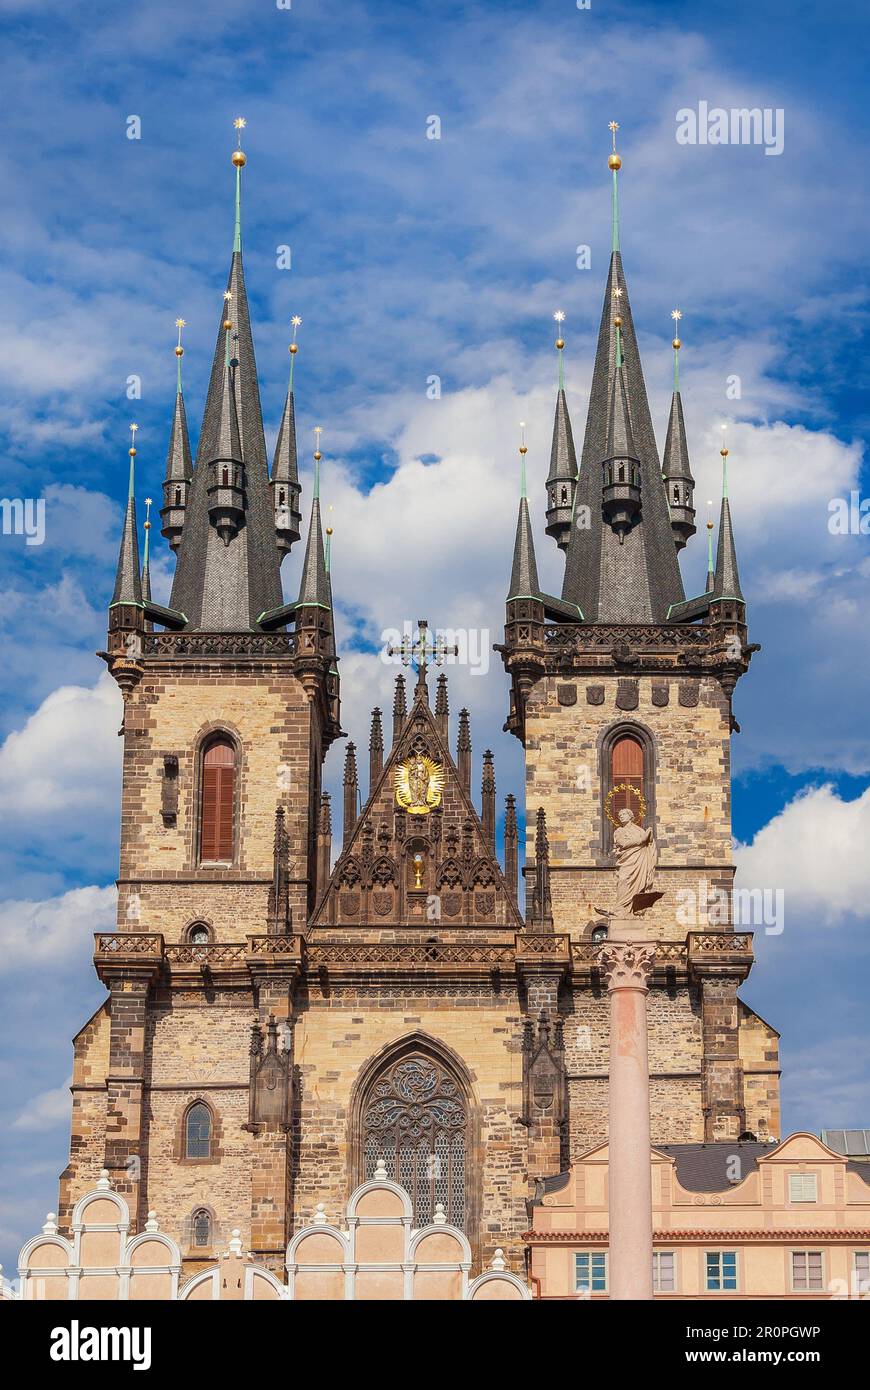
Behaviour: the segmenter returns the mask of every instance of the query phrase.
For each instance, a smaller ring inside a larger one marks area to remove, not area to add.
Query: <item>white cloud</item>
[[[71,1107],[71,1096],[69,1088],[72,1081],[71,1076],[62,1086],[39,1093],[29,1100],[13,1122],[12,1127],[19,1130],[38,1131],[50,1129],[69,1122]]]
[[[113,885],[103,887],[91,886],[73,889],[56,897],[40,901],[10,899],[0,902],[0,972],[22,969],[29,970],[46,963],[54,965],[91,945],[93,932],[114,928],[117,893]]]
[[[0,809],[18,818],[36,816],[45,821],[70,824],[70,818],[103,809],[107,800],[114,805],[118,798],[121,748],[117,733],[122,711],[121,695],[108,673],[104,673],[94,687],[62,686],[48,696],[20,730],[10,733],[0,748]]]
[[[870,788],[854,801],[844,801],[830,785],[811,788],[800,794],[756,834],[751,843],[737,847],[738,886],[784,888],[786,921],[808,921],[834,927],[847,917],[866,913],[870,904],[870,856],[866,853],[870,837]]]

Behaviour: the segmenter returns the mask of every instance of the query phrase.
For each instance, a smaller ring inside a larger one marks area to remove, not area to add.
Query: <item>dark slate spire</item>
[[[637,519],[641,504],[641,482],[639,461],[632,433],[628,408],[626,387],[618,330],[617,343],[617,369],[611,393],[605,455],[602,478],[602,508],[606,520],[616,534],[621,545]]]
[[[736,600],[741,603],[745,602],[740,585],[728,492],[727,473],[727,462],[728,450],[723,446],[721,453],[723,461],[722,470],[722,495],[718,543],[715,568],[713,594],[713,602],[720,600]]]
[[[556,348],[559,354],[559,382],[555,411],[549,471],[547,482],[547,534],[553,537],[562,550],[567,549],[571,530],[574,497],[577,475],[577,462],[572,430],[564,386],[564,376],[562,324],[565,314],[560,310],[555,315],[558,326]]]
[[[255,629],[258,616],[282,606],[279,559],[275,541],[274,514],[270,494],[258,381],[242,262],[237,200],[236,238],[227,287],[228,299],[217,338],[208,393],[171,598],[171,608],[185,612],[191,630],[238,631]],[[225,435],[232,433],[228,394],[231,387],[244,472],[241,515],[237,529],[224,542],[209,514],[209,470],[201,465],[219,458]],[[238,176],[244,157],[238,149],[233,156]],[[229,338],[231,366],[227,373],[225,333]]]
[[[525,456],[527,450],[524,442],[520,445],[521,463],[521,489],[509,592],[507,598],[508,603],[517,598],[539,598],[539,586],[534,545],[527,495]]]
[[[328,573],[326,567],[320,508],[320,451],[319,446],[315,452],[315,468],[314,487],[306,548],[302,571],[297,607],[319,607],[331,610],[331,591]]]
[[[133,441],[128,452],[130,461],[129,470],[128,496],[123,526],[113,594],[109,609],[121,606],[143,607],[135,499],[135,434],[138,427],[134,424],[131,428]]]
[[[670,606],[681,602],[684,597],[667,502],[650,414],[618,242],[618,222],[614,197],[614,242],[599,332],[583,449],[574,506],[575,520],[567,550],[563,598],[579,606],[586,622],[664,622]],[[617,359],[616,330],[620,330],[627,415],[639,467],[641,510],[633,526],[622,538],[602,517],[602,460],[606,459],[608,427]],[[621,162],[616,154],[610,157],[614,176]]]
[[[671,525],[677,550],[681,550],[695,533],[694,483],[689,460],[679,381],[679,351],[682,345],[679,336],[675,335],[672,345],[674,350],[674,385],[663,460],[662,472],[670,510]],[[680,310],[674,310],[672,316],[677,325],[681,316]]]
[[[275,519],[276,541],[281,561],[300,537],[301,517],[299,502],[301,491],[298,476],[293,378],[296,351],[296,331],[302,319],[293,316],[293,340],[290,345],[291,361],[290,379],[276,445],[272,468],[271,486]]]
[[[183,319],[177,319],[178,341],[175,350],[177,361],[177,390],[163,486],[164,503],[160,513],[163,520],[162,533],[168,540],[173,551],[177,551],[181,539],[192,477],[193,469],[185,407],[182,390],[181,361],[184,351],[181,341],[182,330],[185,324]]]

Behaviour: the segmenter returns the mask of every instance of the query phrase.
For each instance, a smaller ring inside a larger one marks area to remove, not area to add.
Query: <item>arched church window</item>
[[[636,820],[640,820],[639,811],[640,802],[636,792],[643,798],[644,786],[644,760],[643,749],[638,739],[630,735],[620,736],[614,743],[611,752],[611,785],[615,790],[610,802],[610,810],[613,818],[617,820],[619,811],[625,808],[631,809]]]
[[[202,1102],[195,1102],[188,1110],[185,1119],[185,1157],[189,1159],[211,1158],[212,1130],[212,1117],[209,1108]]]
[[[591,940],[593,944],[598,944],[608,939],[608,928],[603,925],[594,927],[591,934]]]
[[[562,496],[561,500],[563,505],[567,504],[568,497],[567,492],[567,487],[563,485],[561,492],[562,492]]]
[[[679,502],[679,488],[676,484],[673,490],[673,501],[675,504]]]
[[[175,494],[175,504],[178,508],[181,504],[181,491],[180,487],[176,487]]]
[[[619,482],[625,482],[625,469],[624,464],[620,463],[618,471],[618,478]]]
[[[612,833],[618,823],[620,810],[630,809],[637,825],[647,827],[653,825],[655,790],[654,757],[654,739],[644,727],[626,722],[608,729],[601,746],[602,848],[608,854],[612,849]]]
[[[442,1203],[448,1222],[466,1231],[467,1225],[468,1109],[463,1089],[456,1077],[440,1062],[422,1052],[412,1051],[386,1064],[370,1083],[363,1098],[361,1110],[361,1167],[364,1180],[373,1178],[378,1161],[383,1159],[388,1176],[409,1192],[416,1227],[432,1223],[437,1203]]]
[[[207,1209],[201,1208],[194,1213],[192,1222],[193,1242],[194,1247],[202,1248],[209,1247],[212,1242],[211,1230],[212,1226],[210,1213]]]
[[[229,471],[227,467],[222,468],[222,486],[228,486],[229,482]]]
[[[208,944],[210,940],[210,932],[208,926],[203,923],[193,923],[187,933],[189,943],[199,945]]]
[[[200,859],[202,863],[227,862],[233,860],[236,762],[235,750],[231,741],[225,737],[219,737],[209,743],[204,752],[202,762],[200,836]]]

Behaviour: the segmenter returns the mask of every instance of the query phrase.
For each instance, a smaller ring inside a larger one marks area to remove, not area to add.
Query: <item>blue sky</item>
[[[682,307],[684,401],[699,497],[716,496],[719,423],[729,420],[732,504],[752,638],[764,646],[736,695],[734,826],[742,882],[786,888],[786,931],[757,940],[759,963],[743,997],[783,1033],[785,1129],[870,1125],[867,1049],[870,781],[867,537],[828,533],[829,499],[868,490],[863,448],[869,402],[859,369],[867,344],[864,56],[868,25],[859,5],[731,4],[492,3],[426,6],[294,0],[291,10],[247,2],[48,5],[0,0],[5,128],[0,167],[5,192],[1,425],[4,495],[46,499],[46,543],[0,536],[0,740],[0,991],[3,1008],[0,1259],[11,1274],[18,1248],[56,1203],[56,1178],[65,1161],[70,1039],[103,996],[89,966],[91,931],[110,920],[117,858],[118,707],[94,653],[103,643],[125,484],[128,421],[140,423],[138,497],[159,497],[174,388],[174,318],[186,317],[185,395],[196,434],[232,244],[232,117],[245,115],[244,251],[268,439],[273,442],[286,384],[289,316],[302,315],[296,385],[300,456],[309,459],[314,423],[322,423],[341,641],[345,727],[365,746],[368,708],[389,703],[392,674],[375,656],[382,630],[425,614],[433,625],[500,631],[516,508],[516,426],[525,419],[542,582],[558,591],[560,558],[543,534],[543,498],[555,388],[552,311],[565,309],[566,375],[575,436],[580,436],[609,248],[608,126],[621,122],[623,255],[660,446],[671,388],[670,309]],[[785,149],[771,158],[758,146],[678,146],[675,112],[699,104],[782,108]],[[476,769],[485,746],[495,749],[499,795],[521,788],[520,748],[502,732],[507,686],[495,657],[487,674],[453,673],[451,708],[472,707]],[[698,538],[683,559],[687,591],[699,589],[704,546]],[[159,538],[154,568],[158,597],[167,595],[172,566]],[[284,564],[288,592],[294,591],[301,555]],[[591,247],[591,268],[577,269],[577,246]],[[278,247],[291,246],[292,269],[277,268]],[[141,377],[141,400],[127,400],[129,376]],[[327,783],[337,784],[340,749],[328,761]],[[441,140],[425,138],[430,116],[441,118]],[[741,399],[726,399],[726,379],[738,375]],[[141,118],[141,140],[125,138],[132,115]],[[441,399],[426,397],[431,375],[442,379]]]

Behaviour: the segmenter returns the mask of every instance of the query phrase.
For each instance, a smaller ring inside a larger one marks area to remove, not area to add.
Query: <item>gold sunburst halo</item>
[[[425,815],[440,804],[445,777],[444,767],[426,754],[414,754],[397,764],[395,771],[395,802],[410,814]]]
[[[639,823],[643,823],[646,817],[647,805],[644,795],[638,788],[630,784],[622,783],[613,786],[605,798],[605,812],[608,819],[616,829],[619,825],[619,821],[611,814],[611,800],[619,792],[629,793],[636,798],[638,803],[637,818]]]

